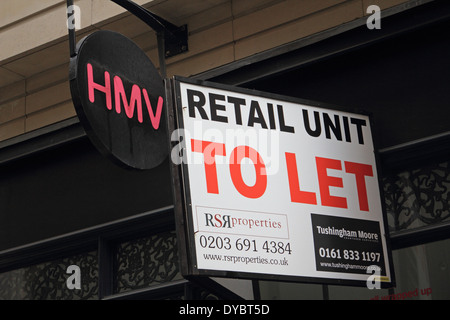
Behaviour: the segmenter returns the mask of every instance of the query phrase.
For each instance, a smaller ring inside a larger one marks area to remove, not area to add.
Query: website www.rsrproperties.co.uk
[[[238,263],[249,264],[268,264],[273,265],[288,266],[288,258],[276,259],[272,259],[261,257],[256,257],[240,256],[232,255],[210,254],[203,254],[203,258],[206,260],[211,260],[223,262],[231,262],[234,264]]]

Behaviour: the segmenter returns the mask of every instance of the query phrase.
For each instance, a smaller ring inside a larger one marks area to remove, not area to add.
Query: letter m
[[[115,76],[114,79],[115,103],[115,108],[117,113],[121,113],[121,102],[123,102],[124,107],[127,117],[131,119],[134,114],[135,105],[137,108],[137,112],[138,120],[141,124],[143,121],[142,106],[141,91],[139,87],[135,83],[132,87],[132,90],[130,100],[130,102],[128,103],[122,80],[119,76]]]

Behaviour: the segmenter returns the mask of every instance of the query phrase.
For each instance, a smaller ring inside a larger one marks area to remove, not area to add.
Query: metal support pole
[[[67,0],[67,22],[69,38],[69,48],[70,56],[71,58],[75,56],[76,54],[75,49],[76,51],[76,38],[74,24],[75,26],[75,13],[73,9],[73,0]],[[73,22],[71,26],[69,23],[69,21]]]
[[[165,52],[165,31],[159,31],[161,32],[157,32],[158,53],[159,58],[160,72],[163,79],[165,79],[167,75],[166,71]]]

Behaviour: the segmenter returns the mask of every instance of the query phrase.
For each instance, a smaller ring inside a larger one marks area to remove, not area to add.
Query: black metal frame
[[[172,196],[173,196],[175,224],[175,229],[177,233],[177,241],[179,256],[180,270],[183,275],[188,272],[190,263],[185,258],[189,253],[189,246],[188,238],[185,233],[188,222],[183,215],[178,213],[183,212],[184,199],[183,195],[185,191],[182,179],[182,167],[171,162],[170,168],[173,190]],[[166,99],[166,113],[168,129],[170,133],[174,132],[178,126],[177,116],[174,107],[176,99],[173,85],[171,80],[165,79]],[[190,283],[194,284],[220,294],[225,299],[229,299],[238,300],[243,298],[221,286],[208,277],[197,277],[195,278],[187,278]],[[195,286],[186,286],[187,290],[185,294],[186,298],[192,298],[195,293]],[[254,280],[253,285],[253,290],[254,298],[257,299],[260,297],[260,293],[258,284]],[[171,141],[171,136],[169,136],[168,142],[171,151],[178,141]]]
[[[179,240],[184,243],[180,250],[182,273],[186,278],[194,280],[208,279],[206,277],[231,277],[255,280],[268,280],[309,283],[331,285],[366,286],[366,281],[354,280],[346,280],[327,278],[299,276],[275,275],[257,273],[198,269],[196,261],[196,255],[194,234],[192,218],[192,210],[189,183],[188,164],[183,163],[178,167],[172,163],[172,176],[176,205],[174,209],[177,221],[183,221],[177,225],[177,235]],[[166,90],[170,91],[171,100],[167,100],[172,119],[170,131],[174,129],[183,129],[184,125],[181,112],[184,107],[181,102],[180,83],[187,83],[232,92],[251,95],[303,105],[307,105],[325,109],[336,110],[357,114],[361,114],[369,117],[370,127],[373,128],[373,121],[370,113],[359,110],[307,100],[289,97],[285,96],[206,81],[181,77],[174,77],[171,89],[166,83]],[[381,183],[380,164],[376,140],[372,139],[378,176],[378,181],[384,229],[380,230],[385,236],[387,254],[386,258],[390,271],[390,282],[381,283],[382,288],[389,288],[395,285],[395,277],[390,239],[386,211],[383,201],[384,197]]]
[[[450,131],[444,133],[393,147],[383,149],[379,151],[382,166],[385,173],[396,172],[416,168],[429,163],[438,163],[450,160]],[[391,244],[394,249],[399,249],[407,247],[420,245],[430,242],[448,239],[450,234],[450,220],[439,224],[420,227],[412,229],[391,232]]]
[[[87,137],[85,132],[80,123],[77,117],[73,117],[55,124],[44,127],[31,132],[26,133],[16,137],[0,142],[0,165],[3,165],[44,151],[61,146],[68,143]]]

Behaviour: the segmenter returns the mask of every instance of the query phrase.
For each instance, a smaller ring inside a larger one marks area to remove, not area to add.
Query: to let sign
[[[188,256],[190,263],[188,274],[334,283],[365,284],[373,269],[378,270],[377,280],[385,284],[394,281],[380,190],[369,116],[338,110],[309,102],[258,92],[180,78],[175,78],[176,107],[179,125],[179,142],[172,151],[172,161],[183,165],[185,204],[185,217],[188,221],[187,240],[191,245]]]

